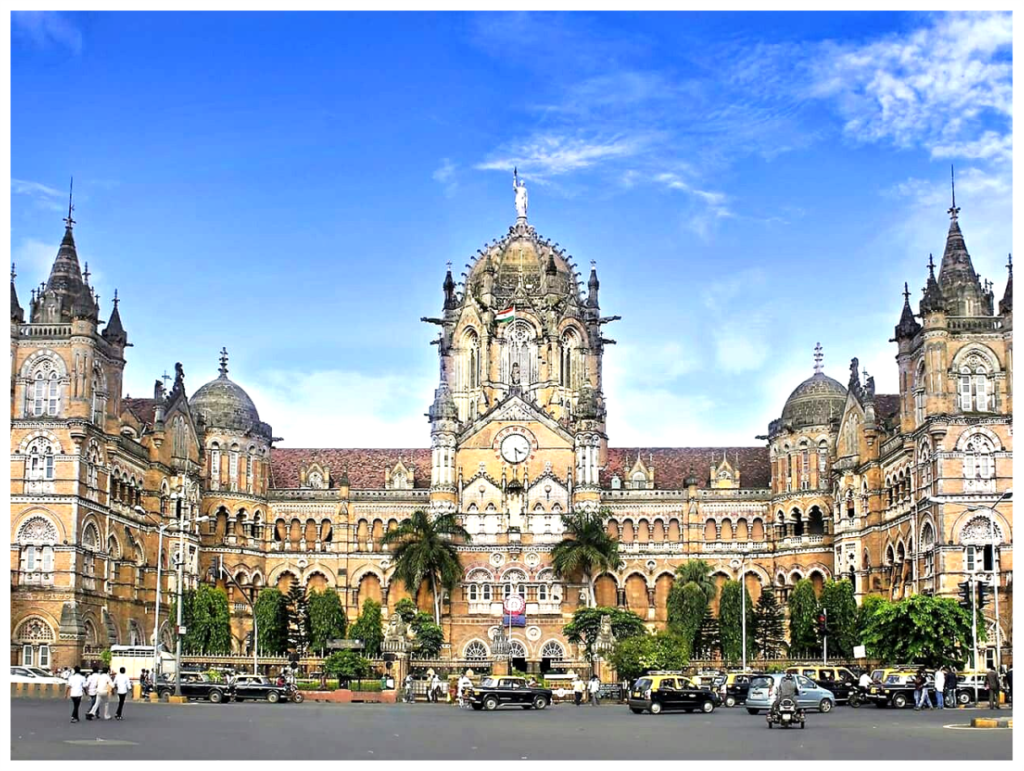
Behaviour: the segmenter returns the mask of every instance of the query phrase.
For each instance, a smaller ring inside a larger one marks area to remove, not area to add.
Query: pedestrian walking
[[[73,704],[71,723],[79,723],[79,710],[86,686],[86,678],[82,675],[80,666],[76,665],[73,672],[67,679],[66,698],[70,698]]]
[[[414,702],[413,687],[413,678],[410,672],[404,680],[404,700],[408,703]]]
[[[582,704],[582,699],[585,689],[584,683],[580,677],[576,676],[573,682],[574,703],[578,707]]]
[[[915,705],[914,710],[917,711],[924,707],[931,708],[931,704],[928,692],[927,678],[923,668],[918,670],[914,680],[915,692]]]
[[[472,684],[467,674],[464,672],[457,682],[457,701],[460,708],[466,708],[469,704],[468,694],[472,687]]]
[[[91,699],[86,716],[86,720],[92,720],[94,716],[93,712],[96,707],[98,699],[97,690],[97,685],[100,673],[95,669],[87,676],[85,688],[87,696]]]
[[[936,707],[939,709],[944,709],[944,698],[945,676],[945,671],[941,668],[936,669],[934,676],[934,684],[936,700]]]
[[[113,682],[107,670],[101,670],[98,674],[96,680],[96,699],[87,718],[94,719],[100,719],[102,710],[102,720],[109,720],[109,701],[111,693],[113,689]]]
[[[959,705],[959,701],[957,695],[957,685],[958,681],[956,672],[954,668],[951,666],[947,668],[945,681],[946,691],[946,702],[953,706]]]
[[[123,710],[124,704],[131,687],[131,680],[126,673],[125,667],[121,667],[118,674],[115,677],[113,683],[118,699],[118,704],[115,716],[116,720],[121,721],[123,718]]]
[[[998,673],[993,666],[989,665],[986,675],[986,683],[989,694],[989,709],[1000,710],[999,699],[1000,685]]]
[[[436,704],[439,700],[441,695],[442,687],[441,681],[436,672],[431,681],[430,691],[432,695],[432,701]]]
[[[593,706],[599,706],[599,701],[600,681],[597,675],[593,674],[589,683],[589,689],[590,704]]]

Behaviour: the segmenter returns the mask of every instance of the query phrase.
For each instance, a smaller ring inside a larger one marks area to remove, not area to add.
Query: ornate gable
[[[713,464],[710,469],[710,482],[709,486],[714,489],[736,489],[740,487],[740,472],[739,468],[730,463],[725,452],[723,451],[721,463]]]
[[[385,489],[410,490],[414,487],[415,466],[406,464],[399,460],[393,467],[385,469]]]

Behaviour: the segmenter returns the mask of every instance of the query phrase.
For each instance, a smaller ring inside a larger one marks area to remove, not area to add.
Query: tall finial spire
[[[928,265],[929,271],[930,278],[934,278],[934,269],[935,267],[933,259],[933,256],[930,252],[929,257],[929,261]]]
[[[823,359],[823,350],[819,341],[814,348],[814,370],[815,374],[819,374],[823,372],[823,367],[822,363]]]
[[[904,291],[903,295],[905,299],[905,303],[909,303],[909,298],[910,294],[909,291],[908,284],[909,283],[905,282]]]
[[[86,285],[90,284],[89,283],[89,278],[91,275],[89,268],[88,262],[85,263],[83,274],[83,278]]]
[[[68,229],[72,229],[75,222],[72,217],[74,207],[73,206],[73,177],[72,175],[69,193],[69,203],[68,216],[64,220]]]
[[[1009,276],[1012,280],[1012,253],[1008,253],[1008,262],[1006,266],[1008,269]],[[13,272],[13,264],[12,267],[12,280],[14,275]]]
[[[219,372],[221,377],[226,377],[228,373],[228,354],[226,347],[222,347],[220,354],[220,363]]]
[[[14,262],[12,262],[11,267],[11,281],[13,282],[17,276],[15,268],[16,266]]]
[[[119,302],[118,294],[118,290],[115,288],[113,300],[113,302],[115,310],[117,309]]]
[[[955,177],[953,165],[951,163],[951,185],[952,203],[951,207],[948,211],[952,220],[956,221],[960,209],[956,206],[955,193]]]

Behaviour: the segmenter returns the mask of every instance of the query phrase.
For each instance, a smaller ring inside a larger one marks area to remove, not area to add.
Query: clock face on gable
[[[538,447],[537,440],[532,432],[522,426],[514,425],[505,427],[495,435],[493,442],[493,448],[499,458],[505,462],[513,465],[525,462]]]

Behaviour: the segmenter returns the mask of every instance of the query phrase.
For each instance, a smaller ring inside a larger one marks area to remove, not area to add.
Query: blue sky
[[[216,375],[217,352],[229,348],[232,378],[244,385],[286,446],[427,446],[425,412],[437,380],[434,330],[417,319],[439,313],[445,261],[461,267],[481,244],[503,234],[515,219],[509,172],[517,164],[530,189],[530,220],[540,233],[564,245],[581,266],[597,260],[604,312],[624,316],[607,330],[618,342],[604,357],[611,444],[648,446],[754,444],[795,386],[812,372],[812,348],[822,342],[827,373],[846,383],[849,359],[857,355],[884,392],[897,389],[892,329],[899,316],[904,279],[919,298],[929,252],[941,254],[948,221],[950,163],[955,163],[962,225],[976,268],[1002,292],[1011,240],[1012,23],[1009,14],[836,13],[514,14],[16,13],[12,18],[12,247],[23,306],[31,287],[45,279],[62,233],[68,176],[75,174],[76,239],[108,311],[115,287],[131,342],[125,381],[131,395],[150,395],[154,378],[181,360],[190,392]]]

